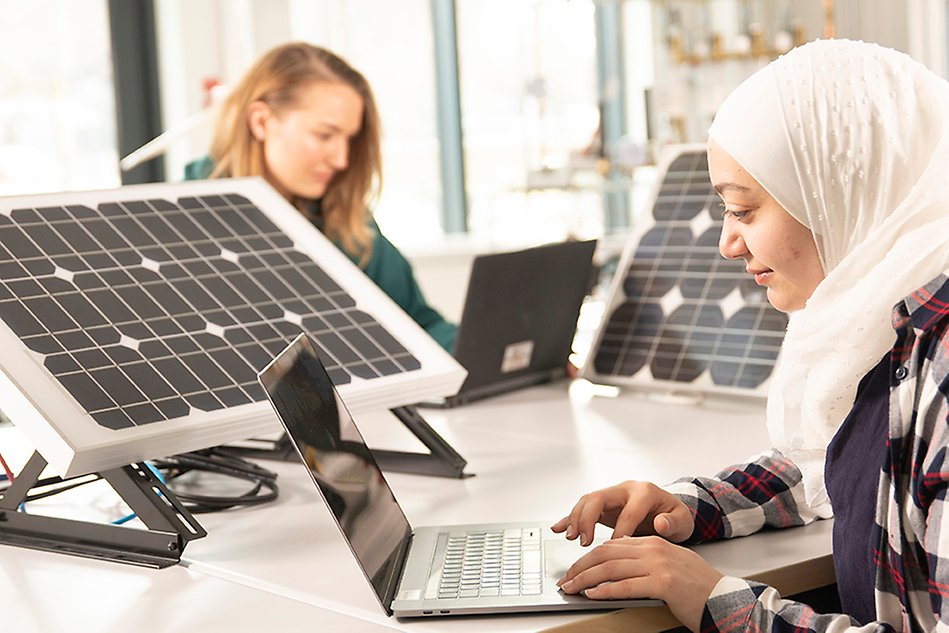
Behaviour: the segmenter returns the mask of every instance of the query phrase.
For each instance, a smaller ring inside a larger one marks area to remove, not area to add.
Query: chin
[[[317,186],[313,186],[300,189],[294,193],[299,198],[310,200],[315,200],[321,198],[325,195],[327,188],[324,184]]]
[[[789,313],[797,311],[803,308],[806,303],[793,297],[789,297],[773,290],[769,288],[767,293],[767,297],[770,304],[777,310],[784,313]]]

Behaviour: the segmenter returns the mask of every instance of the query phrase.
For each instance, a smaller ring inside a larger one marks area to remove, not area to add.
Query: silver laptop
[[[336,520],[338,526],[387,614],[402,617],[459,615],[485,613],[602,609],[663,604],[657,600],[597,601],[561,593],[555,583],[582,553],[581,547],[539,524],[514,523],[412,528],[321,363],[310,339],[302,333],[258,375],[291,441]]]
[[[477,256],[473,263],[453,355],[469,372],[458,393],[443,400],[422,403],[428,406],[450,407],[536,384],[564,377],[581,306],[592,285],[593,262],[596,240],[576,241],[571,240],[515,251]]]

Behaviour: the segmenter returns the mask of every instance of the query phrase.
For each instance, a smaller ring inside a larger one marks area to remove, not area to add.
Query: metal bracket
[[[453,447],[436,432],[418,412],[415,407],[406,406],[391,409],[392,413],[429,449],[429,453],[420,453],[373,449],[373,454],[381,468],[388,471],[457,478],[472,476],[463,472],[467,462]]]
[[[380,467],[386,471],[456,478],[464,478],[472,475],[464,472],[467,461],[427,423],[414,406],[404,406],[390,410],[427,449],[428,453],[398,451],[378,449],[370,449]],[[300,458],[285,433],[267,448],[257,448],[226,446],[227,450],[250,458],[271,459],[283,461],[296,461]]]
[[[185,547],[192,540],[204,537],[207,533],[175,496],[145,464],[132,464],[99,473],[129,506],[149,529],[145,530],[28,513],[19,509],[31,489],[36,486],[48,462],[35,451],[15,481],[0,494],[0,543],[11,545],[155,568],[164,568],[178,563]]]

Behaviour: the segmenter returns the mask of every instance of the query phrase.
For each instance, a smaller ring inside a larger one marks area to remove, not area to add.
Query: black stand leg
[[[372,453],[381,468],[388,471],[457,478],[472,476],[463,472],[467,463],[424,419],[414,407],[407,406],[391,409],[392,413],[415,435],[430,452],[424,453],[372,449]],[[299,457],[285,433],[268,448],[254,448],[225,446],[226,450],[249,458],[270,459],[285,461],[297,461]]]
[[[186,544],[192,540],[206,536],[206,531],[145,464],[134,464],[104,471],[101,475],[150,529],[146,530],[31,514],[19,510],[28,493],[37,483],[47,462],[39,453],[34,453],[12,485],[0,496],[0,543],[156,568],[162,568],[178,563]]]
[[[430,453],[419,453],[383,450],[372,451],[381,468],[388,471],[458,478],[471,476],[463,472],[467,463],[424,419],[414,407],[400,407],[391,410],[420,441],[429,449]]]

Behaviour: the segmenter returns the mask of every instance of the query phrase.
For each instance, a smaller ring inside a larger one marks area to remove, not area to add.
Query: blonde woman
[[[366,206],[377,197],[381,184],[380,123],[371,88],[363,76],[335,53],[307,43],[298,42],[281,45],[267,52],[247,71],[222,104],[209,155],[186,166],[185,179],[262,176],[334,243],[446,350],[452,351],[457,328],[427,304],[407,260],[382,234]]]

